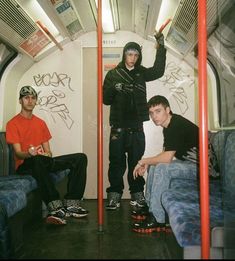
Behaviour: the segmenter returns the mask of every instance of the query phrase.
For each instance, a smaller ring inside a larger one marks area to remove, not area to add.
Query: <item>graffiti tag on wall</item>
[[[34,82],[38,87],[46,87],[50,86],[59,88],[51,90],[47,88],[47,95],[41,89],[38,93],[38,102],[39,110],[45,111],[49,113],[54,123],[55,123],[58,118],[63,122],[68,129],[71,129],[74,123],[74,121],[71,116],[70,111],[66,103],[66,94],[65,90],[74,91],[71,87],[71,78],[66,74],[60,73],[62,74],[55,73],[38,74],[33,76]],[[48,90],[50,90],[49,92],[48,94]]]
[[[182,114],[185,114],[189,107],[188,104],[188,99],[187,94],[185,90],[185,88],[189,88],[193,86],[194,86],[194,79],[190,74],[185,71],[178,65],[174,62],[169,62],[166,66],[165,74],[164,75],[159,81],[163,82],[164,85],[169,88],[169,90],[173,97],[177,103],[180,110]]]

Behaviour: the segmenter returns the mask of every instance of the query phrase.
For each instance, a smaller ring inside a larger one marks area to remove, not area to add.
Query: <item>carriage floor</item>
[[[173,234],[172,233],[154,232],[151,234],[139,234],[131,231],[131,226],[133,221],[130,216],[130,209],[129,200],[125,199],[121,201],[121,207],[115,211],[108,211],[104,210],[104,223],[99,230],[97,219],[98,214],[97,205],[97,200],[84,200],[82,205],[90,211],[88,217],[79,219],[71,218],[67,218],[67,225],[61,227],[48,225],[43,222],[37,223],[31,230],[27,232],[27,237],[22,252],[18,258],[21,259],[182,259],[182,250],[177,244]],[[105,207],[106,202],[103,203]]]

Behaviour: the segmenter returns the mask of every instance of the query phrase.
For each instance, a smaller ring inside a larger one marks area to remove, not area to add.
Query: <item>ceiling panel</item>
[[[94,7],[94,5],[93,0],[92,1],[86,0],[87,1],[81,0],[74,0],[73,2],[72,0],[74,7],[75,7],[79,17],[81,23],[83,28],[84,32],[88,32],[96,30],[96,27],[97,11],[93,9]]]
[[[134,27],[134,31],[139,34],[143,37],[144,37],[147,24],[148,15],[150,10],[149,11],[150,4],[149,6],[149,1],[145,0],[137,0],[135,1],[134,12],[134,20],[135,22]]]
[[[120,30],[125,30],[134,31],[134,14],[133,16],[134,8],[134,1],[132,0],[117,0],[117,4],[119,19]]]

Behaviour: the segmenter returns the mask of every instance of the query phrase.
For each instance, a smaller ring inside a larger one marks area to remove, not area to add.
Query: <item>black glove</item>
[[[154,35],[155,38],[159,46],[163,46],[164,48],[164,36],[161,32],[160,34],[158,33]]]

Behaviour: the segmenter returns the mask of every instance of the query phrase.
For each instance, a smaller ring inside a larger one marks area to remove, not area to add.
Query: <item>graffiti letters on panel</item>
[[[71,116],[69,109],[66,103],[66,91],[75,91],[71,87],[71,78],[66,74],[61,73],[59,74],[55,72],[54,73],[38,74],[33,77],[36,86],[41,87],[46,87],[51,86],[56,88],[51,89],[47,88],[47,94],[45,94],[41,89],[38,93],[38,102],[39,110],[42,110],[48,112],[52,118],[54,123],[59,119],[63,122],[68,129],[71,129],[74,123],[74,121]]]
[[[166,70],[164,76],[159,80],[167,87],[168,87],[170,92],[177,103],[180,110],[182,114],[185,114],[189,107],[188,104],[188,99],[187,94],[185,90],[185,88],[189,88],[194,85],[194,80],[192,76],[181,68],[181,67],[174,62],[169,62],[166,66]]]

